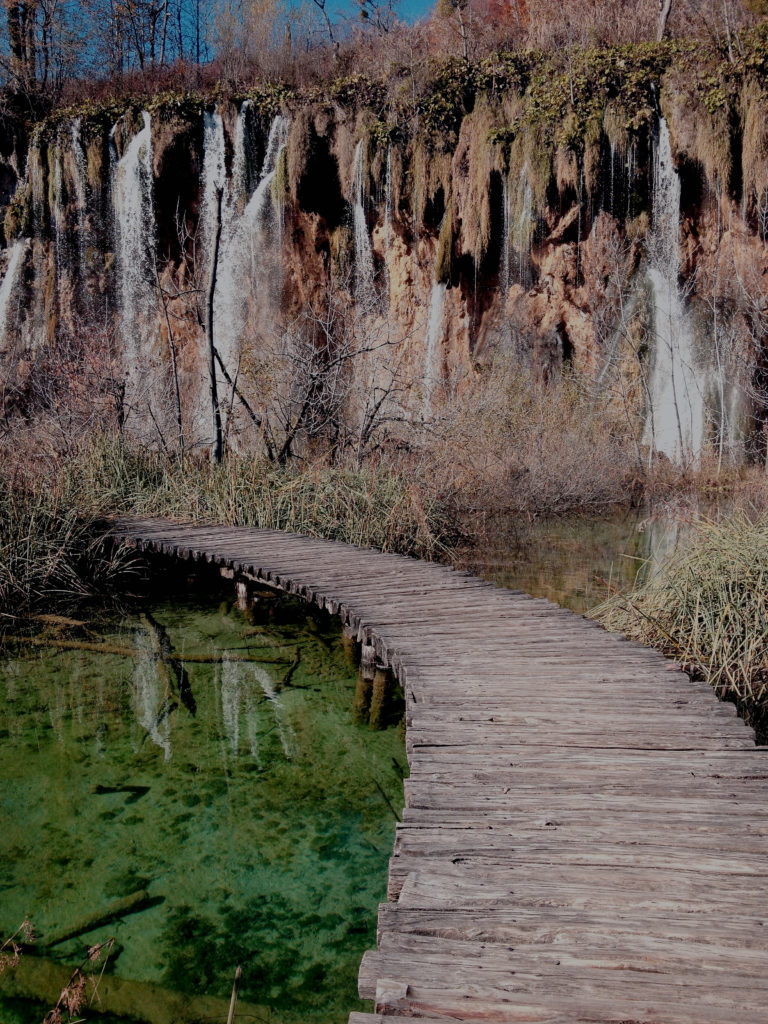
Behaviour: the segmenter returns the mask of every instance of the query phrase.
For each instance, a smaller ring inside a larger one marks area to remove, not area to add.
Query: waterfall
[[[514,254],[514,266],[518,283],[525,288],[530,284],[530,252],[534,226],[533,203],[533,192],[530,180],[529,170],[527,161],[523,166],[517,188],[514,212],[514,218],[511,228],[512,236],[511,241]]]
[[[27,240],[18,238],[11,247],[8,253],[8,260],[6,270],[0,285],[0,353],[6,352],[7,347],[8,325],[12,300],[17,292],[17,286],[27,248]]]
[[[374,284],[374,270],[372,250],[364,206],[365,195],[364,178],[363,139],[357,143],[354,155],[352,172],[353,184],[353,209],[355,250],[354,267],[355,297],[359,313],[372,311],[376,298]]]
[[[501,289],[504,296],[508,295],[510,284],[510,240],[511,218],[511,196],[509,184],[509,176],[505,173],[502,177],[502,235],[499,273]]]
[[[45,192],[45,178],[39,144],[39,139],[33,137],[27,164],[27,175],[31,192],[32,218],[32,234],[36,237],[40,237],[43,233],[44,228],[46,199]]]
[[[79,117],[72,122],[71,129],[71,141],[74,160],[74,182],[77,211],[78,249],[80,276],[84,281],[87,271],[87,256],[88,224],[87,217],[88,205],[87,182],[87,162],[81,134],[82,121]]]
[[[258,318],[251,314],[251,306],[268,298],[269,272],[280,262],[276,259],[270,260],[272,254],[270,244],[279,234],[280,224],[274,209],[272,187],[279,161],[287,141],[289,121],[278,114],[272,123],[258,186],[240,214],[228,203],[222,217],[222,231],[214,306],[214,331],[217,349],[231,376],[236,374],[246,332],[256,326]],[[213,221],[208,220],[209,227],[206,231],[207,245],[210,241]],[[206,149],[206,161],[218,159],[214,152],[209,156]],[[211,144],[214,148],[219,145],[217,137],[211,136]],[[218,165],[214,174],[219,175]]]
[[[120,159],[114,164],[112,198],[115,221],[119,308],[122,340],[129,377],[142,377],[141,373],[136,374],[140,360],[147,355],[142,350],[149,339],[150,318],[156,302],[153,284],[155,245],[155,225],[153,203],[153,175],[151,125],[150,116],[146,111],[142,113],[143,127],[133,138]],[[113,140],[117,126],[112,131]]]
[[[443,335],[445,302],[447,287],[445,283],[435,282],[432,289],[425,339],[425,357],[422,413],[426,418],[434,413],[434,394],[442,379],[442,341]]]
[[[644,442],[678,463],[699,457],[704,437],[704,400],[708,380],[696,365],[692,328],[678,284],[679,268],[680,179],[673,165],[668,125],[662,118],[654,148],[653,219],[647,275],[653,306],[653,323],[655,342],[649,377],[650,409],[647,414]]]
[[[215,223],[218,191],[222,191],[222,221],[225,217],[225,211],[228,207],[226,168],[225,155],[226,150],[223,120],[216,107],[213,113],[204,110],[203,147],[203,163],[201,177],[201,189],[202,193],[200,219],[204,245],[211,246],[215,229]]]
[[[252,105],[252,100],[245,100],[239,109],[235,132],[234,148],[232,166],[232,176],[229,200],[231,206],[235,206],[240,202],[246,202],[250,195],[250,173],[251,161],[248,128],[248,115]]]
[[[61,145],[57,144],[54,150],[49,202],[50,204],[54,257],[57,280],[61,282],[63,274],[66,269],[67,257],[66,239],[67,221],[67,216],[63,198],[64,189]]]
[[[389,298],[390,290],[390,281],[389,258],[391,245],[392,225],[392,180],[391,147],[388,147],[387,151],[384,194],[385,206],[384,231],[384,247],[385,253],[384,262],[386,277],[386,283],[387,295]]]

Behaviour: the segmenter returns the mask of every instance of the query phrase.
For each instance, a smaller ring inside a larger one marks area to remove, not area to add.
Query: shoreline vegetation
[[[742,510],[718,520],[697,517],[673,554],[657,565],[629,593],[615,593],[588,614],[601,625],[656,649],[678,662],[690,676],[708,681],[720,699],[735,702],[740,715],[754,728],[759,743],[768,743],[768,521],[764,516],[752,522]]]
[[[584,453],[540,435],[528,442],[536,464],[511,474],[508,463],[493,468],[494,445],[487,424],[475,416],[478,438],[465,437],[465,449],[484,453],[480,468],[447,447],[447,433],[438,438],[432,451],[361,466],[328,464],[327,460],[281,468],[246,453],[229,452],[222,465],[212,465],[203,451],[180,460],[109,433],[94,434],[61,452],[42,444],[39,426],[27,439],[27,458],[17,462],[14,474],[0,473],[0,619],[117,592],[136,570],[132,554],[105,541],[105,520],[114,515],[133,514],[281,529],[457,564],[468,548],[477,550],[495,531],[494,522],[540,517],[546,505],[565,516],[599,512],[661,498],[721,498],[730,511],[713,520],[695,514],[673,555],[645,574],[629,593],[615,593],[589,614],[606,627],[661,650],[691,674],[709,681],[721,699],[733,700],[764,743],[768,737],[768,533],[768,483],[759,467],[682,473],[665,463],[640,483],[622,464],[610,475],[599,457],[594,471],[604,486],[598,491],[584,466],[586,447],[599,448],[586,434]],[[558,428],[567,439],[567,426],[555,401]],[[547,443],[556,457],[545,458]],[[485,446],[475,444],[487,432]]]

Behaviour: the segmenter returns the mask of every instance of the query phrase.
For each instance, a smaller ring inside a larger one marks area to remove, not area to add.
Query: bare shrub
[[[597,510],[628,498],[633,456],[630,439],[607,410],[594,403],[573,375],[546,380],[502,356],[470,386],[458,393],[436,426],[425,456],[436,482],[452,499],[459,511],[476,515],[508,513],[551,514]]]

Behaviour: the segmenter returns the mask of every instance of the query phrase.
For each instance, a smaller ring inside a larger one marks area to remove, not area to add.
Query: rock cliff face
[[[425,419],[501,350],[549,375],[570,364],[597,397],[621,406],[645,443],[681,461],[709,446],[736,457],[761,448],[768,283],[768,105],[757,76],[745,69],[726,103],[675,72],[674,66],[626,68],[614,54],[618,86],[607,72],[598,96],[573,72],[570,80],[542,82],[512,59],[474,72],[473,89],[463,88],[460,67],[406,121],[384,108],[358,80],[329,99],[290,96],[158,99],[149,110],[109,108],[58,115],[26,132],[8,129],[0,142],[0,202],[4,208],[0,332],[6,401],[22,407],[39,363],[66,352],[104,384],[128,430],[169,443],[180,429],[189,445],[210,441],[208,351],[204,337],[211,281],[218,391],[232,440],[268,442],[269,419],[290,422],[289,404],[304,400],[340,409],[359,436],[380,397],[393,418]]]

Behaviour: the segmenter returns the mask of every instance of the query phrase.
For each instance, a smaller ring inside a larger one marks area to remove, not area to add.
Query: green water
[[[0,831],[0,932],[8,936],[26,916],[43,941],[0,979],[0,1022],[39,1022],[56,986],[55,959],[77,964],[86,947],[113,935],[117,944],[107,973],[131,983],[156,983],[141,993],[180,992],[191,997],[216,996],[228,1001],[236,965],[243,967],[240,1001],[259,1007],[258,1018],[279,1021],[342,1021],[359,1006],[355,980],[363,950],[375,945],[376,906],[385,898],[387,870],[395,819],[382,794],[400,811],[405,758],[401,728],[373,731],[353,713],[357,668],[335,622],[286,599],[262,598],[247,615],[236,608],[230,594],[207,597],[194,593],[145,603],[126,614],[81,615],[82,624],[37,623],[37,639],[53,641],[50,647],[11,642],[0,666],[0,770],[2,774],[2,827]],[[43,951],[45,938],[144,889],[147,897],[133,913]],[[152,1019],[129,989],[128,1004],[139,1019]],[[71,648],[82,642],[104,646],[99,652]],[[170,1020],[159,996],[154,1018]],[[37,984],[39,1003],[26,1002]]]

